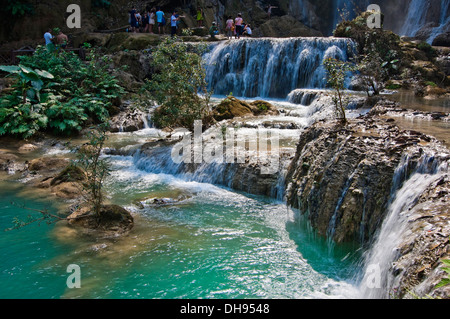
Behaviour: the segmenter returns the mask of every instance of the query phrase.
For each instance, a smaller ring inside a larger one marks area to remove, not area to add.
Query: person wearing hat
[[[217,25],[216,27],[216,22],[212,22],[212,26],[210,27],[209,32],[211,36],[211,38],[215,38],[215,35],[219,34],[219,31]]]

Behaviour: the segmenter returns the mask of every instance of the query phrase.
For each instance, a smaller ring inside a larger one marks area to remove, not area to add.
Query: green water
[[[325,240],[316,237],[303,220],[283,204],[264,197],[252,196],[207,184],[187,182],[170,175],[148,173],[135,169],[131,157],[113,157],[114,171],[106,186],[110,201],[127,206],[135,216],[136,226],[127,236],[117,239],[105,239],[82,236],[62,223],[55,225],[31,225],[19,230],[1,233],[0,248],[2,254],[0,279],[2,283],[0,298],[328,298],[353,297],[357,292],[350,282],[356,271],[353,263],[358,258],[351,248],[335,247],[332,254]],[[11,190],[11,182],[0,185],[0,228],[4,229],[11,226],[11,220],[16,216],[24,217],[31,212],[10,204],[11,200],[25,203],[19,187]],[[67,267],[71,264],[78,264],[81,270],[81,288],[70,289],[66,287]],[[144,202],[147,197],[177,197],[181,194],[185,200],[177,204],[159,207]],[[49,199],[43,201],[27,197],[26,207],[58,209]],[[144,206],[132,205],[140,200]]]

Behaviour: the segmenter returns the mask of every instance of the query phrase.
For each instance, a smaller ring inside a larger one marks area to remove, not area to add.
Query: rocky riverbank
[[[402,109],[396,103],[381,99],[368,114],[350,120],[348,125],[344,126],[334,121],[319,121],[302,132],[295,152],[282,153],[279,163],[279,168],[274,174],[262,174],[260,170],[270,163],[256,161],[249,154],[243,163],[217,164],[174,164],[171,157],[172,148],[179,140],[173,139],[175,132],[168,133],[166,138],[148,142],[139,147],[118,149],[110,148],[105,152],[115,155],[134,155],[136,168],[183,176],[189,180],[212,183],[255,194],[278,198],[285,196],[287,204],[305,214],[318,234],[338,242],[355,242],[364,247],[370,247],[381,228],[393,195],[403,182],[407,180],[419,166],[425,155],[430,156],[430,163],[449,163],[450,151],[433,137],[413,130],[401,130],[395,124],[395,118],[401,116],[416,117],[433,121],[447,120],[449,114],[419,112]],[[389,295],[401,298],[430,295],[445,298],[449,296],[448,288],[432,289],[446,275],[441,269],[441,259],[449,258],[449,238],[450,234],[448,206],[449,188],[449,175],[445,174],[426,189],[419,197],[416,204],[409,213],[407,228],[397,249],[398,253],[389,270],[393,280],[389,290]],[[69,153],[47,156],[42,155],[50,150],[62,150],[62,142],[45,140],[15,143],[11,139],[0,153],[0,162],[2,170],[20,175],[22,181],[34,189],[53,194],[65,200],[75,200],[80,196],[78,183],[84,178],[75,172],[67,173],[70,157]],[[398,179],[396,169],[408,157],[405,173]],[[123,217],[116,219],[124,223],[126,232],[130,224]],[[111,214],[113,220],[119,215]],[[235,118],[228,120],[235,122]]]
[[[450,159],[450,152],[437,140],[420,132],[409,130],[401,130],[394,124],[394,120],[384,115],[394,108],[393,102],[381,101],[365,116],[352,120],[345,127],[338,123],[321,121],[310,127],[301,135],[296,154],[288,169],[286,180],[286,203],[307,216],[312,226],[321,235],[338,242],[358,241],[362,246],[370,246],[380,230],[396,190],[417,170],[424,158],[428,158],[429,165],[440,163],[448,166]],[[397,298],[422,297],[428,294],[437,297],[449,298],[449,288],[434,289],[435,285],[443,278],[445,273],[439,268],[441,259],[449,257],[449,238],[450,234],[448,204],[448,172],[424,191],[409,213],[407,231],[402,237],[400,246],[395,248],[399,251],[388,272],[394,278],[387,295]],[[408,160],[402,175],[398,176],[397,166],[406,156]],[[419,116],[428,116],[420,112]]]

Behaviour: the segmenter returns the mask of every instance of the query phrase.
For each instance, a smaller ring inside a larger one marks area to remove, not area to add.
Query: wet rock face
[[[333,122],[319,122],[308,129],[301,135],[295,158],[288,168],[286,190],[287,203],[307,215],[313,226],[321,235],[330,237],[337,242],[358,241],[364,244],[371,239],[382,223],[393,187],[393,178],[395,170],[404,152],[411,149],[412,159],[410,165],[414,166],[414,158],[419,158],[423,147],[430,142],[430,137],[417,132],[401,131],[388,120],[380,118],[374,115],[381,107],[375,107],[373,112],[365,117],[353,120],[345,127]]]
[[[144,128],[145,124],[144,120],[147,118],[147,114],[142,111],[138,109],[126,109],[125,111],[118,114],[110,119],[110,132],[132,132],[137,131]]]
[[[442,270],[443,264],[441,259],[450,259],[450,248],[449,244],[450,232],[450,213],[448,209],[448,203],[450,199],[450,177],[447,173],[429,186],[422,195],[408,220],[408,228],[398,250],[398,257],[392,265],[391,272],[394,279],[390,291],[391,295],[401,298],[412,298],[416,295],[423,296],[428,295],[439,298],[450,298],[450,285],[435,289],[435,286],[448,275]]]

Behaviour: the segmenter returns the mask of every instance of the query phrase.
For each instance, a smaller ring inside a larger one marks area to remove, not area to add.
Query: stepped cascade
[[[235,96],[252,97],[286,98],[291,91],[298,88],[326,88],[325,70],[322,64],[325,58],[338,58],[342,60],[348,60],[353,54],[354,43],[349,39],[337,38],[294,38],[280,39],[265,38],[261,39],[243,39],[239,41],[225,42],[213,45],[210,52],[205,56],[206,64],[207,80],[215,95],[227,95],[231,93]]]

